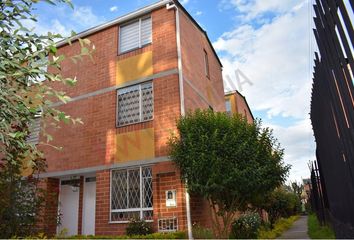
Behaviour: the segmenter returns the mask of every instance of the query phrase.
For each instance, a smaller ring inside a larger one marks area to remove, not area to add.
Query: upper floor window
[[[149,17],[141,18],[140,18],[134,21],[120,27],[120,37],[119,52],[122,53],[135,49],[140,48],[152,42],[152,23],[150,15]]]
[[[39,143],[40,134],[41,126],[41,114],[40,112],[36,114],[33,120],[29,125],[29,134],[27,137],[26,142],[29,144],[34,144],[34,145]]]
[[[148,82],[120,89],[119,89],[117,93],[117,115],[117,126],[122,126],[135,123],[147,121],[153,119],[154,106],[153,103],[153,86],[152,82]]]
[[[231,115],[231,103],[230,99],[228,99],[225,101],[226,113],[230,115]]]
[[[204,51],[204,57],[205,69],[205,73],[206,77],[210,78],[208,77],[210,77],[209,66],[208,55],[205,49]]]

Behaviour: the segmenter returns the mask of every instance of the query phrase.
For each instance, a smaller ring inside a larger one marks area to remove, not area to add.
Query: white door
[[[68,236],[75,235],[79,234],[78,233],[78,220],[79,198],[79,187],[74,187],[70,184],[64,184],[65,181],[62,181],[60,192],[60,198],[59,206],[61,217],[61,225],[59,225],[58,229],[58,233],[60,233],[64,230]]]
[[[85,178],[84,192],[83,201],[83,221],[82,226],[83,224],[83,229],[82,234],[85,235],[94,235],[95,233],[95,217],[96,195],[96,179],[95,177]]]

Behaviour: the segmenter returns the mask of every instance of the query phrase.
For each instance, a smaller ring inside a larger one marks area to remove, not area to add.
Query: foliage
[[[330,226],[321,226],[315,214],[312,214],[308,216],[308,234],[311,239],[335,239],[335,235],[333,230],[332,230]]]
[[[30,127],[40,110],[42,118],[47,120],[42,122],[42,138],[47,140],[40,145],[48,145],[52,138],[45,130],[47,124],[51,127],[58,127],[59,122],[70,122],[77,123],[82,121],[70,117],[63,112],[53,107],[53,103],[59,102],[66,103],[69,99],[64,92],[53,89],[51,82],[56,82],[71,86],[75,84],[76,79],[64,77],[60,74],[61,64],[66,57],[60,54],[55,44],[56,40],[63,39],[60,35],[51,33],[44,35],[39,35],[26,28],[22,23],[36,21],[36,16],[32,13],[38,1],[34,0],[2,0],[0,4],[0,101],[1,108],[0,118],[0,238],[8,238],[15,235],[20,237],[35,232],[34,224],[43,201],[43,196],[37,186],[38,182],[36,176],[45,170],[46,165],[44,156],[37,146],[26,141],[30,133]],[[81,52],[72,57],[75,61],[83,56],[91,54],[92,50],[87,47],[91,44],[88,39],[80,40]],[[49,3],[66,3],[71,4],[68,0],[45,0]],[[29,174],[29,181],[24,181],[22,174],[25,169]]]
[[[213,210],[213,226],[217,237],[227,238],[231,223],[237,211],[245,209],[255,196],[263,196],[278,186],[285,180],[289,167],[282,163],[283,151],[277,141],[273,136],[270,129],[261,127],[261,122],[257,121],[253,124],[249,124],[245,118],[239,115],[229,116],[225,113],[216,113],[210,110],[198,110],[194,113],[190,112],[179,119],[177,123],[178,135],[172,135],[169,140],[170,152],[170,157],[180,169],[182,179],[188,182],[188,191],[201,195],[208,200]]]
[[[198,224],[193,224],[192,232],[193,234],[193,238],[196,239],[215,239],[215,237],[212,230],[208,228],[203,227]]]
[[[261,226],[258,233],[258,238],[261,239],[274,239],[278,237],[285,231],[291,227],[296,220],[298,220],[299,216],[291,216],[291,217],[286,219],[282,218],[276,221],[273,228],[272,228],[265,226]]]
[[[257,238],[258,230],[261,224],[261,219],[258,213],[246,213],[233,222],[232,227],[232,232],[231,234],[232,238],[243,239],[252,239]]]
[[[129,223],[126,229],[126,233],[128,236],[137,235],[147,235],[153,233],[153,230],[151,224],[146,222],[146,221],[138,219],[132,219]]]
[[[86,235],[88,236],[82,235],[78,235],[65,238],[59,238],[62,239],[186,239],[187,237],[185,232],[178,231],[180,232],[162,233],[154,233],[146,235],[134,235],[130,236],[126,235],[113,236],[109,236],[95,235],[96,236],[90,235]]]
[[[269,218],[270,223],[273,224],[281,217],[286,218],[292,215],[294,215],[300,212],[300,208],[297,206],[301,203],[300,202],[296,194],[295,193],[286,191],[284,187],[279,187],[269,194],[260,205],[260,207],[267,211]]]

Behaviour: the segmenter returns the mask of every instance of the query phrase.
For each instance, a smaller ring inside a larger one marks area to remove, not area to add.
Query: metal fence
[[[313,164],[311,177],[312,185],[312,203],[320,221],[325,222],[329,221],[332,225],[338,238],[354,238],[354,132],[353,127],[354,123],[353,78],[352,70],[354,69],[353,52],[354,30],[350,16],[354,8],[354,0],[317,0],[314,9],[316,15],[314,19],[315,25],[314,33],[320,53],[315,53],[315,63],[311,104],[311,118],[317,147],[316,151],[317,163]]]

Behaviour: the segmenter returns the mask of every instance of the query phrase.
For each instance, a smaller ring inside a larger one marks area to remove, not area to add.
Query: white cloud
[[[98,25],[104,21],[104,18],[96,16],[92,11],[92,8],[88,6],[79,6],[75,7],[74,11],[71,17],[72,20],[76,23],[86,28]]]
[[[186,5],[189,1],[190,0],[179,0],[182,5]]]
[[[70,36],[72,30],[77,32],[85,30],[90,27],[95,26],[105,21],[104,17],[95,15],[93,12],[91,7],[85,6],[75,6],[73,11],[63,7],[58,7],[58,10],[61,20],[56,19],[50,19],[50,14],[45,18],[42,17],[46,15],[44,15],[39,17],[36,22],[30,20],[26,20],[22,21],[25,26],[30,29],[34,28],[34,31],[39,34],[46,34],[49,32],[62,34],[60,35],[65,36]]]
[[[118,10],[118,7],[117,6],[114,6],[110,7],[109,11],[110,9],[110,12],[114,12]]]
[[[283,147],[285,147],[285,154],[284,158],[287,164],[291,164],[292,166],[290,173],[289,180],[293,181],[296,180],[298,181],[302,178],[307,178],[310,174],[309,170],[307,165],[309,161],[315,159],[314,147],[313,134],[309,118],[297,122],[293,125],[288,127],[281,127],[276,125],[266,124],[264,125],[271,128],[274,130],[274,134],[278,139]]]
[[[42,21],[36,22],[30,20],[26,20],[22,21],[23,25],[29,29],[31,29],[38,34],[46,34],[49,32],[59,34],[63,36],[69,36],[71,31],[65,26],[57,19],[53,19],[52,21],[46,22]]]
[[[298,6],[308,1],[304,0],[302,2],[290,0],[255,0],[222,0],[219,6],[220,10],[233,8],[240,13],[240,17],[243,21],[252,20],[259,17],[268,12],[279,13],[283,13],[289,10],[295,6]]]
[[[202,11],[198,11],[194,14],[197,16],[199,16],[203,14],[203,12]]]
[[[277,17],[272,22],[262,25],[259,29],[247,23],[239,26],[232,31],[223,34],[214,44],[217,51],[226,53],[222,59],[224,67],[224,74],[228,74],[234,80],[234,70],[239,69],[253,82],[253,86],[245,85],[243,90],[254,110],[266,110],[269,116],[280,115],[286,117],[304,118],[309,111],[311,80],[309,76],[308,41],[307,10],[304,6],[296,11],[291,11]]]
[[[236,87],[235,70],[240,69],[253,84],[252,86],[246,83],[242,85],[242,92],[247,98],[252,110],[262,111],[267,114],[267,118],[263,119],[265,123],[274,117],[282,118],[286,122],[290,119],[299,121],[295,124],[287,128],[276,125],[272,126],[276,135],[285,149],[285,161],[293,165],[291,172],[292,179],[308,176],[307,162],[314,159],[314,146],[309,116],[310,108],[312,59],[309,59],[309,38],[311,29],[308,25],[308,8],[304,1],[276,0],[255,0],[251,1],[239,0],[230,0],[222,2],[224,8],[234,9],[238,16],[242,16],[242,22],[240,17],[236,18],[237,27],[225,33],[213,44],[217,51],[222,54],[222,62],[224,66],[224,80],[228,74]],[[225,80],[225,88],[231,85]]]

